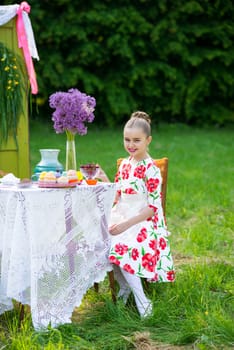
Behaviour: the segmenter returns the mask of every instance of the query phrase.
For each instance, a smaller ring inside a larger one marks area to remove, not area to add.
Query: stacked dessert
[[[67,170],[69,171],[65,172],[61,175],[52,171],[47,172],[43,171],[44,172],[40,173],[39,180],[39,187],[74,187],[81,182],[79,180],[77,174],[78,173],[74,170]]]

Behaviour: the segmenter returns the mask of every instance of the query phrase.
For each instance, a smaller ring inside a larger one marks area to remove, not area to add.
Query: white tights
[[[120,290],[118,296],[123,298],[123,301],[126,302],[129,295],[132,290],[135,299],[136,305],[140,315],[143,317],[147,316],[151,313],[152,309],[152,305],[150,301],[146,296],[143,289],[141,281],[141,279],[135,275],[129,273],[115,265],[113,265],[114,274],[116,279],[120,286]]]

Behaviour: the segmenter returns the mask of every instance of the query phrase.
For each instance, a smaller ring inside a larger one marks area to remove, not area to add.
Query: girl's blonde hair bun
[[[151,135],[151,120],[148,114],[144,112],[140,111],[136,111],[131,114],[130,118],[125,125],[125,128],[130,128],[137,127],[142,129],[146,135],[147,137]]]
[[[146,120],[150,125],[151,123],[151,119],[149,115],[145,112],[141,111],[136,111],[132,113],[130,118],[137,118]]]

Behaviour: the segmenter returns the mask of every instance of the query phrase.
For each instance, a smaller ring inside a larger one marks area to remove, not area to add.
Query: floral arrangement
[[[14,54],[14,52],[6,47],[3,43],[0,43],[0,111],[0,127],[1,133],[0,142],[7,142],[9,135],[13,135],[17,145],[17,141],[16,137],[18,124],[20,116],[23,110],[22,100],[22,96],[23,91],[27,89],[27,80],[25,77],[24,69],[23,60],[20,56]]]
[[[51,95],[49,99],[49,103],[50,107],[55,109],[52,115],[52,119],[54,123],[54,128],[57,133],[61,133],[66,132],[68,137],[72,138],[75,134],[84,135],[87,133],[87,126],[84,124],[87,122],[91,123],[94,119],[94,112],[96,104],[95,98],[85,94],[81,92],[77,89],[69,89],[68,92],[57,92]]]
[[[93,122],[94,118],[94,112],[96,104],[95,98],[85,94],[81,92],[77,89],[68,89],[68,92],[57,92],[51,95],[49,99],[49,103],[50,107],[55,109],[52,115],[52,119],[54,123],[54,128],[57,133],[61,133],[66,132],[67,137],[66,152],[66,170],[72,169],[76,169],[76,156],[75,143],[74,139],[76,134],[83,135],[87,134],[87,127],[85,123],[89,123]]]

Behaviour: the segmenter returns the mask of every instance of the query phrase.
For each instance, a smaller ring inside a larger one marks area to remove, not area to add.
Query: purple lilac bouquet
[[[94,119],[94,112],[96,104],[95,98],[85,94],[81,92],[77,89],[69,89],[68,92],[57,92],[51,95],[49,99],[49,103],[50,107],[55,109],[52,115],[52,119],[54,123],[54,128],[57,133],[61,133],[65,132],[73,135],[77,134],[84,135],[87,133],[87,128],[84,123],[88,122],[91,123]]]

